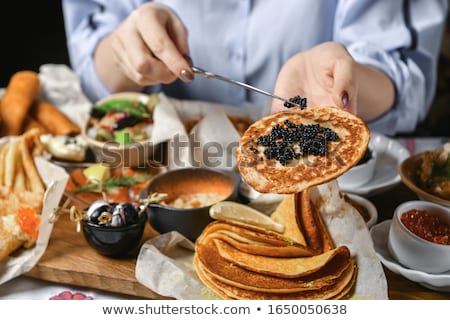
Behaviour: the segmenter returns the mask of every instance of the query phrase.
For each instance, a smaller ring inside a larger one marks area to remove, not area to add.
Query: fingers
[[[356,113],[357,97],[358,89],[356,75],[356,63],[341,43],[329,42],[317,46],[309,50],[294,56],[288,60],[281,70],[277,79],[275,90],[275,94],[282,97],[287,98],[293,97],[299,95],[308,99],[308,107],[323,105],[332,105]],[[284,106],[283,101],[274,101],[272,105],[272,112],[283,110]]]
[[[353,60],[351,59],[341,59],[337,61],[334,67],[333,79],[334,79],[332,91],[332,97],[334,102],[336,106],[342,108],[356,114],[356,109],[357,89],[355,77],[356,77],[356,72]]]
[[[176,14],[166,6],[155,3],[146,3],[133,12],[129,16],[111,35],[110,41],[115,65],[119,67],[127,78],[140,87],[162,83],[168,84],[179,78],[186,82],[192,81],[194,76],[190,66],[191,62],[186,59],[189,55],[189,51],[187,39],[187,30]]]
[[[130,37],[126,39],[116,38],[112,44],[116,55],[116,62],[121,68],[129,79],[141,86],[152,85],[158,83],[169,83],[174,81],[176,77],[163,63],[154,57],[148,48],[139,37]],[[135,50],[126,50],[126,48],[135,48]]]
[[[182,80],[186,82],[190,82],[193,80],[194,76],[189,64],[184,57],[178,50],[177,46],[172,41],[169,36],[163,28],[157,30],[157,33],[153,33],[149,36],[143,39],[149,46],[154,56],[159,60],[176,76]]]
[[[189,52],[187,38],[187,30],[184,25],[178,17],[172,10],[166,8],[163,10],[157,10],[152,12],[151,18],[143,19],[138,18],[137,25],[140,35],[147,46],[156,59],[160,60],[175,76],[186,82],[190,82],[194,79],[194,75],[190,67],[190,63],[184,57],[189,56]]]
[[[288,99],[295,96],[299,95],[303,97],[305,93],[303,81],[304,67],[303,58],[301,54],[300,54],[295,57],[290,59],[283,67],[280,72],[277,78],[275,87],[274,92],[275,95]],[[276,99],[272,100],[272,113],[284,110],[285,109],[283,101]]]

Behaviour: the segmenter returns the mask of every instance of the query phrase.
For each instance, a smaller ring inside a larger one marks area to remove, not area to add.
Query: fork
[[[289,100],[273,94],[264,90],[258,88],[242,82],[225,77],[205,70],[195,66],[190,67],[194,73],[202,76],[206,78],[216,79],[240,86],[252,91],[280,100],[284,102],[286,107],[286,102],[290,106],[294,105],[302,108],[303,106],[298,103]]]

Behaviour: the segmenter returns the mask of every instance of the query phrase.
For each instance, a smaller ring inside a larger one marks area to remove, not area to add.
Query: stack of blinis
[[[362,120],[352,114],[336,108],[312,108],[305,110],[290,110],[262,118],[249,127],[242,137],[237,152],[238,166],[243,179],[259,192],[284,194],[283,200],[270,217],[285,226],[283,234],[232,220],[215,221],[208,226],[197,241],[194,263],[197,274],[204,284],[224,299],[342,299],[350,296],[355,285],[358,267],[348,248],[344,245],[336,246],[322,218],[310,198],[310,187],[330,181],[344,173],[357,163],[366,150],[370,136],[369,130]],[[308,145],[312,146],[308,153]]]
[[[351,291],[356,281],[357,267],[346,246],[335,246],[331,237],[320,216],[311,204],[308,190],[306,190],[299,194],[286,196],[272,216],[274,220],[287,226],[283,234],[249,225],[231,221],[217,221],[210,224],[197,241],[194,262],[197,273],[204,284],[225,299],[274,299],[278,300],[289,299],[336,299],[345,298]]]

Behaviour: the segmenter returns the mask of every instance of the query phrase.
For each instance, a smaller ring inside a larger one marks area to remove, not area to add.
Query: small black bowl
[[[147,214],[142,214],[137,224],[121,227],[109,227],[96,224],[83,220],[82,223],[83,234],[88,244],[98,252],[103,255],[111,257],[125,257],[133,252],[139,245],[141,241],[147,220]]]

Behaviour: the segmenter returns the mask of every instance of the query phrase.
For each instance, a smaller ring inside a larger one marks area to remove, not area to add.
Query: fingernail
[[[345,91],[342,97],[342,102],[345,109],[348,105],[349,101],[348,93],[346,92]]]
[[[182,69],[180,73],[180,78],[185,82],[192,82],[194,79],[194,74],[191,72],[185,69]]]

